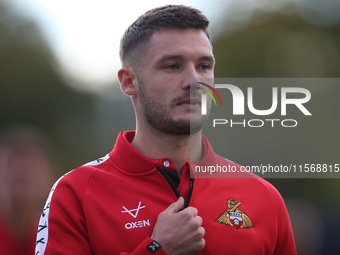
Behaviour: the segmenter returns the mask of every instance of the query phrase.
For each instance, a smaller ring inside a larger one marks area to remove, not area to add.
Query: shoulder
[[[50,195],[50,200],[55,192],[64,194],[64,195],[72,193],[75,195],[80,196],[84,191],[93,173],[100,171],[106,171],[109,165],[109,157],[107,154],[106,156],[90,162],[68,172],[62,176],[56,181],[51,190]]]
[[[238,179],[238,183],[245,189],[253,192],[259,195],[265,196],[273,202],[277,207],[277,204],[284,204],[283,200],[279,192],[271,183],[255,174],[251,172],[247,171],[242,171],[246,168],[242,168],[242,166],[236,163],[222,157],[218,155],[219,159],[220,165],[230,166],[230,170],[233,166],[236,172],[231,174],[235,175],[230,179]],[[228,175],[224,176],[228,178]]]

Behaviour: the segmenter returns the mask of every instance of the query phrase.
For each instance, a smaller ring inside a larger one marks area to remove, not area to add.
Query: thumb
[[[176,213],[183,207],[184,203],[184,199],[183,197],[179,197],[177,201],[169,205],[169,207],[163,212],[170,213],[168,214]]]

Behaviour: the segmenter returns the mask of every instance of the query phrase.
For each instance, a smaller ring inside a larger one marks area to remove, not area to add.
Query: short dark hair
[[[128,27],[123,36],[120,43],[120,59],[123,66],[133,61],[139,59],[142,45],[146,45],[149,41],[154,31],[167,28],[174,29],[202,29],[210,41],[210,35],[208,30],[209,20],[202,13],[202,12],[194,8],[182,5],[167,5],[153,9],[140,16],[137,20]]]

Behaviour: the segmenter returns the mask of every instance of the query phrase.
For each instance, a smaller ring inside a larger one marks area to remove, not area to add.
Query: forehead
[[[161,58],[165,55],[175,55],[181,56],[184,58],[200,58],[203,56],[213,56],[211,43],[207,36],[203,30],[191,29],[162,29],[162,30],[154,32],[146,48],[147,48],[143,59],[143,64],[150,62],[156,61]]]

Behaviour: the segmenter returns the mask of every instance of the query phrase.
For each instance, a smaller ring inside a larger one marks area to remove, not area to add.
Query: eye
[[[201,67],[200,68],[203,70],[207,70],[211,67],[207,64],[203,64],[199,66]]]
[[[171,70],[175,70],[179,67],[175,64],[172,64],[167,66],[164,68]]]

